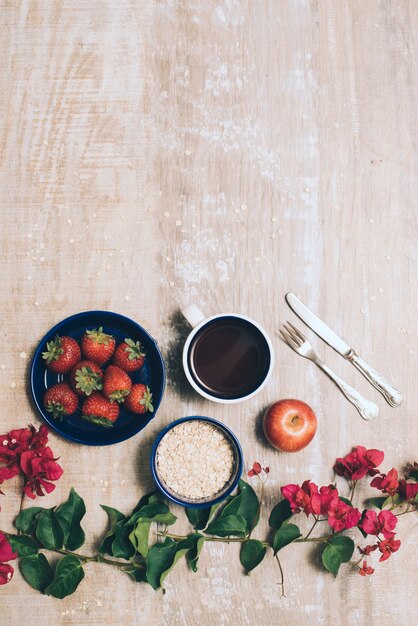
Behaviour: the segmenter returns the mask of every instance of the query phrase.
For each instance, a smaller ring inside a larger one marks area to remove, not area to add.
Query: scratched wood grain
[[[333,481],[332,461],[358,443],[386,450],[386,469],[412,459],[416,450],[416,381],[417,247],[416,209],[417,53],[418,4],[412,0],[219,0],[215,3],[201,0],[0,0],[1,138],[1,366],[1,430],[40,422],[27,396],[28,362],[41,336],[57,321],[80,310],[103,308],[129,315],[145,326],[161,344],[168,367],[168,388],[158,416],[141,435],[111,448],[85,448],[52,436],[52,449],[59,454],[66,473],[46,502],[49,507],[65,498],[71,485],[87,500],[87,549],[93,549],[106,524],[100,502],[127,511],[152,484],[148,464],[151,443],[159,430],[173,419],[190,414],[204,414],[224,420],[242,441],[247,467],[257,458],[272,469],[266,493],[269,508],[277,501],[280,484],[310,479]],[[286,598],[280,599],[277,568],[271,557],[249,577],[243,576],[235,546],[206,545],[196,576],[181,565],[167,578],[165,595],[129,581],[123,574],[101,565],[86,565],[86,578],[75,595],[60,602],[31,590],[17,571],[11,584],[1,589],[1,624],[153,624],[167,626],[261,624],[413,624],[417,606],[413,578],[416,560],[412,520],[403,519],[401,551],[366,581],[347,567],[336,580],[319,569],[318,553],[303,545],[286,548],[282,558],[286,579]],[[201,400],[186,386],[180,364],[181,347],[188,330],[178,310],[193,300],[209,314],[233,310],[256,318],[271,333],[278,360],[272,380],[258,397],[241,405],[225,407]],[[314,344],[336,372],[381,406],[380,418],[367,424],[314,366],[298,357],[278,340],[279,323],[292,317],[282,296],[292,289],[408,395],[404,409],[392,410],[357,372],[315,337]],[[260,416],[269,403],[284,396],[306,400],[318,414],[319,430],[310,447],[295,456],[278,454],[260,436]],[[8,531],[19,502],[19,485],[10,483],[1,502],[0,527]]]

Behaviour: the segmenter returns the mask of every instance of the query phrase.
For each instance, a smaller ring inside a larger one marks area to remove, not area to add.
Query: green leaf
[[[132,512],[132,516],[134,514],[146,505],[154,503],[160,501],[162,501],[162,494],[158,491],[154,491],[149,493],[140,498],[140,499],[135,507]]]
[[[146,574],[147,580],[154,590],[160,587],[161,575],[171,567],[177,550],[176,542],[169,538],[165,538],[164,542],[155,544],[149,550],[146,561],[147,565],[147,572]]]
[[[339,552],[342,562],[348,562],[351,558],[353,554],[355,546],[353,540],[346,536],[337,536],[329,541],[329,545],[333,546]]]
[[[148,553],[149,545],[149,534],[151,523],[150,521],[145,521],[139,520],[130,534],[129,539],[132,544],[137,552],[143,556],[146,557]]]
[[[233,515],[237,515],[243,518],[246,523],[246,531],[247,535],[257,524],[259,519],[259,500],[254,490],[249,484],[242,480],[239,480],[239,493],[231,498],[227,505],[222,510],[218,520]]]
[[[203,530],[206,526],[209,520],[217,506],[215,504],[213,507],[201,508],[186,508],[185,511],[187,517],[189,521],[196,530]]]
[[[134,526],[139,519],[146,519],[156,521],[168,525],[174,524],[177,518],[170,511],[169,507],[163,501],[158,501],[147,504],[136,510],[126,522],[126,525]]]
[[[186,539],[182,540],[177,543],[176,550],[173,560],[172,564],[168,568],[162,572],[160,579],[160,585],[162,585],[165,579],[170,572],[179,560],[188,553],[190,549],[194,548],[194,543],[192,538],[189,535]]]
[[[79,584],[84,577],[84,572],[81,561],[74,555],[68,555],[59,560],[55,571],[55,575],[53,580],[44,591],[45,594],[61,599],[75,592]]]
[[[386,502],[387,498],[385,496],[383,497],[374,497],[367,499],[367,503],[370,505],[375,507],[379,509],[382,509],[385,502]]]
[[[246,519],[240,515],[236,514],[219,517],[209,524],[205,531],[207,534],[221,536],[219,537],[236,536],[243,537],[246,535],[248,527]]]
[[[135,524],[128,537],[137,552],[146,557],[148,553],[149,531],[152,522],[159,523],[166,525],[172,525],[177,519],[170,511],[168,506],[161,501],[157,501],[142,507],[127,521],[126,526],[131,528],[132,520],[135,520]]]
[[[193,546],[186,555],[186,559],[189,565],[193,572],[197,572],[197,565],[200,555],[202,549],[205,541],[205,537],[199,533],[194,533],[188,536],[193,540]]]
[[[128,569],[124,569],[123,571],[124,571],[136,582],[147,582],[146,569],[145,567],[135,567],[134,565]]]
[[[275,506],[272,510],[269,519],[269,525],[276,530],[280,528],[284,522],[288,520],[293,514],[288,500],[284,499]]]
[[[358,525],[357,528],[360,532],[362,534],[363,538],[366,538],[368,536],[366,532],[364,531],[360,525]]]
[[[354,551],[354,542],[349,537],[343,536],[338,536],[330,540],[322,555],[322,560],[323,564],[327,570],[334,574],[337,574],[342,563],[350,560]]]
[[[330,572],[334,574],[337,574],[342,563],[340,554],[336,548],[328,544],[322,554],[322,562],[325,568]]]
[[[353,507],[353,505],[351,501],[347,498],[340,496],[339,495],[339,499],[349,506],[352,507]]]
[[[410,478],[418,482],[418,469],[414,469],[410,471],[408,478]]]
[[[43,592],[53,579],[54,575],[53,570],[44,554],[41,553],[23,557],[19,562],[20,569],[23,577],[34,589]]]
[[[24,510],[15,518],[14,524],[16,528],[24,533],[28,534],[32,534],[35,530],[37,523],[37,519],[41,511],[47,510],[42,507],[30,507]]]
[[[64,539],[64,533],[58,521],[55,516],[53,507],[52,509],[44,509],[39,516],[36,531],[36,537],[45,548],[53,550],[62,548]]]
[[[38,546],[34,540],[30,536],[26,535],[9,535],[8,533],[7,538],[13,550],[18,553],[18,557],[24,557],[38,553]]]
[[[115,528],[117,523],[125,519],[125,515],[116,509],[109,507],[105,505],[100,505],[103,510],[107,513],[109,520],[109,528],[105,535],[99,548],[99,553],[103,554],[105,553],[113,555],[111,548],[113,542],[115,538]]]
[[[266,552],[266,547],[258,540],[251,539],[243,543],[240,552],[240,561],[247,573],[248,573],[261,563],[265,556]]]
[[[83,518],[86,512],[86,508],[83,500],[72,487],[70,493],[68,500],[57,508],[55,512],[55,515],[64,533],[64,544],[69,550],[73,551],[78,549],[84,544],[85,538],[85,534],[80,524],[81,519]]]
[[[125,520],[120,520],[115,527],[115,537],[113,541],[111,546],[111,550],[110,554],[116,557],[121,558],[129,559],[135,555],[135,549],[129,538],[130,533],[133,527],[132,525],[126,525]]]
[[[275,554],[284,547],[292,542],[301,536],[300,529],[294,524],[289,523],[283,525],[276,531],[273,542],[273,549]]]

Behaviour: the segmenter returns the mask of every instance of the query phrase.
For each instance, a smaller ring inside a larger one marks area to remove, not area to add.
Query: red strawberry
[[[112,427],[114,423],[118,418],[119,414],[119,407],[117,403],[113,403],[111,402],[99,392],[93,392],[85,401],[82,408],[82,418],[85,420],[104,427]]]
[[[66,373],[80,360],[81,356],[80,348],[76,340],[68,336],[61,336],[56,335],[55,339],[47,343],[47,350],[42,353],[42,358],[45,359],[47,368],[56,373]]]
[[[129,395],[126,399],[124,405],[127,410],[132,412],[136,414],[143,414],[148,411],[153,412],[154,408],[152,404],[152,394],[149,387],[143,384],[134,384]]]
[[[54,418],[61,420],[64,416],[73,414],[76,410],[78,406],[78,396],[67,383],[59,383],[47,389],[46,393],[44,394],[43,403],[46,410],[51,413]]]
[[[124,402],[125,398],[129,393],[132,386],[132,382],[127,373],[118,367],[117,366],[109,365],[105,372],[103,380],[103,394],[112,402]]]
[[[81,360],[72,369],[70,375],[70,384],[74,391],[80,396],[90,396],[93,391],[100,390],[102,389],[102,379],[103,373],[100,367],[92,361],[86,360]]]
[[[105,364],[112,356],[115,350],[116,343],[113,336],[104,332],[102,327],[97,328],[99,329],[87,330],[84,334],[81,341],[81,349],[84,357],[95,362],[96,363],[101,366]]]
[[[146,354],[143,349],[139,341],[135,342],[131,338],[126,338],[117,348],[113,357],[113,364],[128,372],[132,372],[140,369],[144,363]]]

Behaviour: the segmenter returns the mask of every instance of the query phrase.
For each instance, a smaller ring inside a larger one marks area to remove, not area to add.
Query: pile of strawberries
[[[119,416],[119,404],[123,402],[126,409],[135,414],[142,414],[153,411],[151,391],[148,386],[141,384],[133,384],[129,374],[138,370],[143,366],[146,355],[140,343],[129,338],[117,345],[114,337],[106,333],[101,328],[86,330],[79,343],[70,336],[56,336],[54,340],[47,343],[47,350],[41,354],[48,369],[54,373],[67,375],[69,382],[61,382],[47,389],[43,399],[44,408],[56,419],[62,420],[66,416],[73,414],[77,409],[81,397],[82,403],[81,411],[83,419],[104,427],[111,427]]]

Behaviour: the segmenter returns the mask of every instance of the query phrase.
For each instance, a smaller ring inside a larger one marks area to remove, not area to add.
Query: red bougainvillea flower
[[[382,554],[379,560],[380,562],[386,560],[390,557],[392,553],[396,552],[399,548],[401,544],[401,540],[395,540],[392,536],[378,543],[379,550]]]
[[[47,446],[48,440],[48,428],[44,425],[40,426],[38,432],[34,426],[30,425],[29,427],[10,431],[7,435],[0,436],[0,484],[5,480],[13,477],[23,472],[25,479],[24,491],[30,498],[35,498],[35,494],[40,495],[51,492],[55,487],[50,481],[55,481],[59,479],[63,472],[52,452]]]
[[[254,462],[253,466],[248,472],[248,476],[250,477],[261,474],[262,468],[262,467],[260,463],[256,462]]]
[[[320,515],[318,514],[326,515],[328,514],[331,503],[338,498],[339,494],[337,489],[334,485],[330,484],[330,485],[321,487],[318,493],[314,493],[311,498],[311,503],[314,514]]]
[[[404,500],[408,501],[415,498],[418,493],[418,483],[409,483],[405,480],[400,480],[397,492]]]
[[[0,562],[6,562],[14,559],[17,557],[17,553],[13,551],[11,546],[5,534],[0,530]]]
[[[17,553],[12,550],[11,546],[6,537],[4,533],[0,530],[0,585],[8,583],[12,578],[14,572],[14,568],[10,565],[4,562],[17,558]]]
[[[356,508],[350,506],[338,498],[332,501],[329,506],[328,517],[328,524],[337,532],[341,532],[342,530],[351,528],[357,525],[361,517],[360,511]]]
[[[372,575],[374,572],[375,571],[373,567],[367,566],[367,562],[363,560],[363,564],[362,568],[359,569],[359,573],[361,576]]]
[[[0,585],[2,585],[6,584],[11,581],[12,577],[13,577],[14,569],[10,564],[0,563]]]
[[[307,480],[301,486],[294,484],[287,485],[281,488],[282,496],[289,501],[293,513],[305,512],[306,516],[315,512],[312,503],[312,497],[319,492],[316,484]]]
[[[359,550],[361,554],[365,555],[369,555],[378,548],[378,544],[374,544],[372,545],[368,545],[363,548],[359,547]]]
[[[393,536],[393,531],[397,523],[397,517],[389,510],[380,511],[378,515],[372,510],[366,510],[361,523],[361,527],[368,535],[379,535],[381,532],[386,539]]]
[[[397,469],[393,468],[386,474],[382,473],[371,481],[370,485],[380,490],[384,493],[386,493],[393,496],[397,491],[399,485],[398,474]]]
[[[52,450],[49,447],[26,451],[21,454],[21,468],[24,473],[26,478],[26,482],[24,488],[24,493],[33,499],[37,495],[41,496],[51,492],[55,489],[55,485],[48,481],[56,481],[62,476],[63,471],[60,465],[56,462],[58,458],[54,458]]]
[[[371,477],[377,473],[376,467],[380,465],[384,458],[384,453],[376,449],[371,449],[367,450],[364,446],[357,446],[346,456],[342,458],[337,458],[334,466],[334,470],[337,474],[346,478],[349,480],[358,480],[362,478],[368,473]]]

